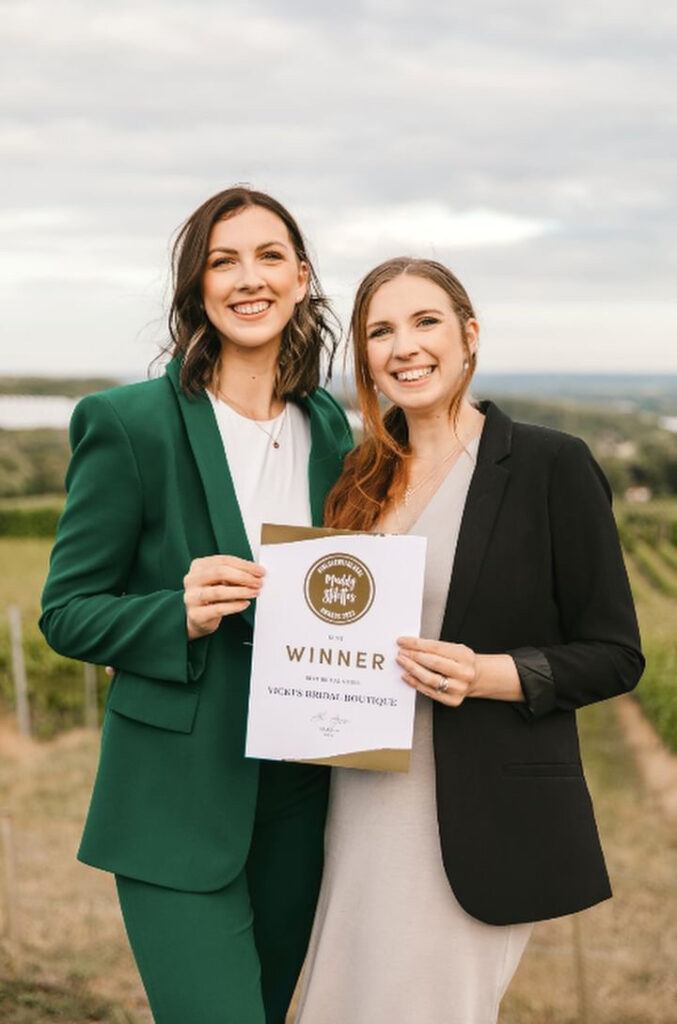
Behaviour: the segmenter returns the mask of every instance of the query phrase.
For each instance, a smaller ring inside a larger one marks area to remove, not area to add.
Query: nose
[[[264,284],[259,264],[254,258],[242,258],[238,264],[238,274],[236,282],[236,286],[243,291],[254,292],[260,289]]]
[[[403,361],[409,360],[419,352],[420,346],[415,333],[406,326],[402,326],[393,332],[392,354],[393,358]]]

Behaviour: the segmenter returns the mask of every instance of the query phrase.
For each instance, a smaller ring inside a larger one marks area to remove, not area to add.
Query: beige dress
[[[431,700],[417,693],[411,769],[405,774],[333,768],[327,825],[325,870],[306,965],[296,1024],[495,1024],[502,996],[518,964],[533,925],[491,926],[469,916],[455,900],[442,864],[436,815]],[[454,465],[410,532],[428,537],[421,636],[439,637],[462,514],[479,444],[477,439]]]

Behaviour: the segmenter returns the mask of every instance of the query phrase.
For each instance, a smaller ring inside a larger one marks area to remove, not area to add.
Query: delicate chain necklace
[[[239,404],[220,390],[217,393],[217,397],[221,398],[228,404],[233,406],[244,417],[254,424],[258,429],[268,436],[274,449],[280,449],[280,444],[279,439],[286,422],[287,414],[287,402],[285,404],[276,429],[272,432],[267,429],[256,419],[248,415]]]
[[[434,477],[440,470],[452,457],[456,453],[460,450],[461,446],[458,442],[452,448],[434,468],[429,474],[428,474],[414,487],[406,486],[404,496],[404,506],[408,506],[410,500],[414,494]]]

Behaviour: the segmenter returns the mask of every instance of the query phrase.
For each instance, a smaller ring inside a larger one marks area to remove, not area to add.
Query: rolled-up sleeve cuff
[[[194,682],[198,680],[204,671],[205,667],[212,634],[209,634],[188,642],[187,647],[187,682]]]
[[[533,718],[540,718],[554,709],[556,702],[556,696],[552,668],[545,654],[539,649],[531,647],[523,647],[506,652],[513,658],[516,666],[525,700],[525,704],[517,704],[513,705],[526,717]]]

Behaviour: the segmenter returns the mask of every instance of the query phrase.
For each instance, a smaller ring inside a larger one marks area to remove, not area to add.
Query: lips
[[[432,365],[415,367],[395,372],[392,375],[399,383],[412,382],[424,379],[430,376],[435,368]]]
[[[270,300],[256,300],[258,301],[234,304],[230,308],[239,316],[251,317],[260,315],[266,312],[271,307],[272,303]]]

